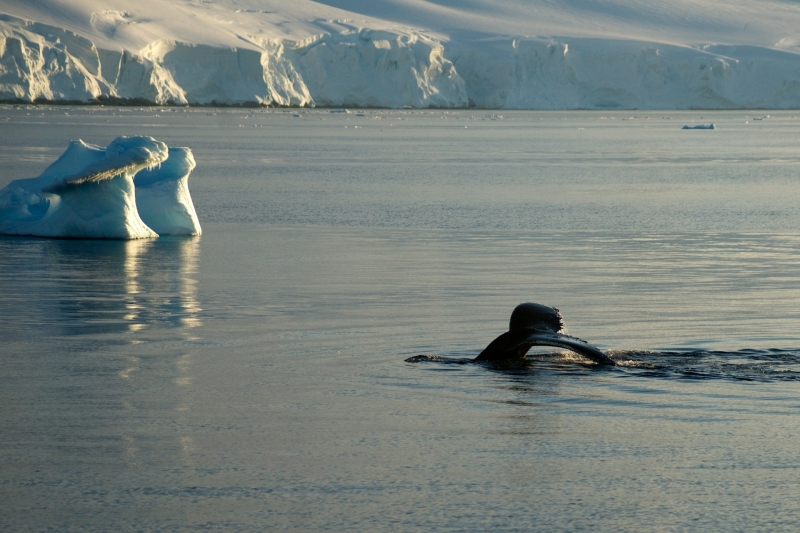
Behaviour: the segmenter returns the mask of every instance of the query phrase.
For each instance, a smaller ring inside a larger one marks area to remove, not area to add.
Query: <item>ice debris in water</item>
[[[155,237],[167,234],[199,235],[201,230],[188,188],[188,177],[196,163],[189,148],[168,148],[165,143],[146,136],[120,136],[104,148],[78,140],[71,141],[66,151],[38,177],[13,181],[0,191],[0,234],[48,237],[134,239]]]
[[[687,130],[691,129],[702,130],[712,130],[716,129],[714,124],[712,123],[707,125],[703,124],[695,125],[694,126],[686,125],[683,126],[682,129]]]

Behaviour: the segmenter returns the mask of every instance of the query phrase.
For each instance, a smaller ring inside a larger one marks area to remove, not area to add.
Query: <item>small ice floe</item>
[[[162,142],[146,136],[132,137],[121,136],[104,148],[79,141],[72,141],[66,151],[37,178],[14,180],[0,191],[0,234],[48,237],[129,239],[150,238],[165,234],[184,234],[199,235],[201,230],[188,189],[188,177],[195,164],[189,148],[169,148]]]
[[[347,109],[333,109],[328,112],[333,113],[348,114],[351,112]]]
[[[692,129],[697,130],[712,130],[716,129],[714,124],[712,123],[710,124],[700,124],[691,126],[689,125],[684,125],[681,129],[688,130]]]

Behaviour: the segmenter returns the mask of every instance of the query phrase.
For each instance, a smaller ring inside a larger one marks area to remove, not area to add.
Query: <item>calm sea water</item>
[[[800,515],[800,253],[800,119],[789,112],[594,113],[375,111],[356,112],[41,107],[17,108],[0,107],[0,182],[38,175],[75,137],[104,146],[119,134],[148,134],[175,146],[191,146],[199,165],[189,182],[204,236],[130,242],[0,238],[0,530],[13,531],[795,531]],[[523,366],[403,362],[419,353],[470,358],[506,329],[510,311],[523,300],[559,306],[570,332],[610,351],[621,366],[602,368],[560,351],[535,352]],[[716,131],[681,131],[682,124],[712,123]]]

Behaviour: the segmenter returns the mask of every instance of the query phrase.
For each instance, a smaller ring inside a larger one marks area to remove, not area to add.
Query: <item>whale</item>
[[[479,362],[511,362],[524,359],[529,350],[534,346],[548,346],[562,348],[578,354],[600,365],[615,365],[615,361],[601,350],[584,340],[562,333],[564,326],[562,315],[557,308],[530,302],[526,302],[518,305],[512,312],[508,331],[495,338],[476,358],[468,361]],[[447,361],[442,358],[420,355],[405,360],[407,362],[438,361]]]
[[[560,311],[556,308],[529,302],[518,305],[512,313],[508,332],[504,333],[495,339],[476,357],[474,361],[504,361],[524,358],[528,351],[534,346],[549,346],[567,349],[599,364],[614,365],[614,360],[593,345],[579,338],[561,333],[564,327],[563,319]]]

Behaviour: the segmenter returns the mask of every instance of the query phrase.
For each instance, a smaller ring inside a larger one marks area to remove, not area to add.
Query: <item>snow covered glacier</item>
[[[120,0],[5,0],[0,6],[0,101],[148,102],[158,104],[206,104],[300,106],[325,106],[562,109],[800,108],[800,11],[791,0],[718,0],[700,3],[690,0],[656,3],[646,0],[551,0],[393,1],[345,0],[202,0],[140,0],[134,4]]]
[[[443,45],[425,36],[366,29],[320,35],[301,41],[265,40],[258,43],[263,49],[220,47],[162,39],[151,43],[137,52],[101,49],[89,40],[69,31],[0,14],[0,101],[112,101],[123,100],[165,104],[252,104],[285,106],[340,105],[386,107],[466,107],[467,99],[464,83],[449,60],[445,59]]]
[[[66,151],[37,178],[14,180],[0,191],[0,234],[49,237],[129,239],[150,238],[168,234],[199,235],[201,230],[188,189],[188,177],[195,164],[191,151],[187,148],[168,148],[164,143],[146,136],[124,137],[113,140],[105,149],[79,140],[72,141]]]

